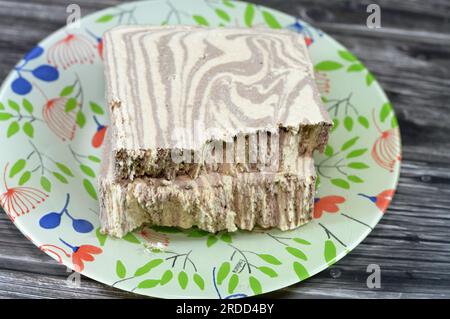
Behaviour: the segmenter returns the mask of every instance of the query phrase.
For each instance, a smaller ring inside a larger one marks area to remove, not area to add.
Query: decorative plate
[[[0,131],[2,183],[0,203],[15,225],[42,250],[65,265],[93,279],[118,288],[150,296],[170,298],[237,298],[269,292],[302,281],[324,269],[343,257],[367,236],[385,212],[393,196],[399,174],[401,147],[398,125],[391,105],[373,76],[355,56],[327,35],[296,18],[261,6],[225,0],[188,1],[184,0],[154,0],[130,3],[98,12],[83,18],[79,28],[67,27],[54,33],[25,55],[4,82],[0,92]],[[101,36],[104,31],[120,24],[197,24],[207,26],[267,26],[273,28],[287,28],[304,34],[316,69],[316,77],[325,104],[335,124],[328,146],[323,154],[316,154],[316,168],[320,179],[312,222],[294,231],[264,231],[210,234],[196,229],[187,230],[159,227],[141,229],[119,240],[102,235],[99,231],[96,179],[99,169],[102,142],[109,125],[105,110]]]

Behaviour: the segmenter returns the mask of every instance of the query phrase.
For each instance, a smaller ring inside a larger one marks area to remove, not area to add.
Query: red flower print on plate
[[[60,138],[64,141],[69,140],[73,140],[76,130],[76,114],[75,110],[69,111],[71,112],[66,112],[65,108],[67,103],[69,99],[66,97],[58,97],[47,101],[43,108],[43,116],[44,120],[50,129]]]
[[[103,60],[103,39],[92,32],[90,30],[86,29],[86,32],[96,41],[97,45],[97,50],[100,58]]]
[[[61,264],[62,262],[62,257],[63,255],[67,257],[68,259],[70,256],[70,254],[65,251],[65,250],[58,246],[49,244],[46,244],[39,246],[39,249],[44,252],[45,252],[50,255],[54,255],[59,263]]]
[[[49,49],[47,55],[48,63],[56,67],[61,67],[66,69],[75,64],[93,63],[95,59],[95,51],[96,47],[86,36],[79,34],[73,34],[69,33],[62,39],[53,44]]]
[[[61,239],[59,240],[63,243],[73,251],[72,256],[72,262],[74,266],[75,271],[80,272],[84,271],[84,262],[90,262],[95,260],[95,257],[92,255],[97,255],[102,253],[104,251],[100,248],[92,245],[88,245],[74,246]]]
[[[383,131],[378,125],[373,114],[374,122],[376,128],[380,134],[380,136],[375,142],[372,148],[371,154],[376,163],[381,167],[392,172],[393,172],[397,161],[401,161],[400,148],[401,143],[398,129],[394,128]]]
[[[384,213],[388,207],[392,199],[395,192],[395,190],[393,189],[389,189],[384,191],[383,191],[376,196],[371,196],[364,194],[361,193],[357,195],[359,195],[364,197],[368,199],[374,203],[379,208],[382,213]]]
[[[3,178],[4,186],[6,190],[0,197],[0,204],[3,208],[13,223],[16,218],[22,215],[27,214],[32,210],[36,208],[36,206],[44,202],[48,195],[42,191],[38,189],[30,187],[20,186],[10,188],[7,184],[6,179],[6,174],[9,164],[6,164],[4,171]]]
[[[94,120],[97,125],[97,128],[95,133],[92,139],[92,146],[95,148],[99,148],[103,143],[108,126],[100,124],[100,123],[96,117],[97,116],[94,116]]]
[[[321,218],[324,212],[333,213],[339,212],[339,208],[338,204],[341,204],[345,202],[345,198],[341,196],[331,195],[330,196],[326,196],[319,198],[315,198],[315,202],[314,211],[313,217],[316,219]]]
[[[44,121],[53,133],[57,135],[63,141],[72,140],[74,139],[77,126],[76,119],[77,114],[80,104],[76,99],[71,99],[65,96],[59,96],[55,98],[49,99],[47,95],[40,87],[35,84],[36,87],[46,101],[42,108],[42,113]],[[74,106],[70,105],[71,109],[67,109],[69,100],[75,101]],[[78,78],[74,85],[80,82]]]

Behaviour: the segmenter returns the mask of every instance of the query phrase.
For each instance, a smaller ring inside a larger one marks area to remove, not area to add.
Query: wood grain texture
[[[267,295],[270,298],[362,298],[450,298],[450,110],[450,2],[446,0],[377,0],[382,10],[382,29],[372,30],[365,27],[366,5],[374,1],[349,0],[255,0],[253,2],[294,14],[322,29],[353,51],[374,73],[394,105],[401,129],[403,146],[403,162],[399,186],[392,205],[375,230],[352,252],[332,267],[304,282]],[[83,277],[80,288],[72,288],[65,283],[68,275],[65,268],[40,251],[20,233],[2,212],[0,216],[0,298],[133,298],[135,295],[112,288]],[[65,24],[65,6],[73,1],[50,0],[0,1],[0,79],[4,79],[21,56],[42,39]],[[379,264],[382,271],[382,289],[367,289],[367,264]],[[105,0],[99,1],[77,0],[84,14],[119,3],[121,1]]]

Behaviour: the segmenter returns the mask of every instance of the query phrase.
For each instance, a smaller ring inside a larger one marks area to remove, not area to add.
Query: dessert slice
[[[280,174],[289,173],[298,175],[295,165],[297,156],[310,157],[315,149],[322,150],[326,143],[331,122],[322,105],[314,80],[314,72],[303,37],[296,33],[284,30],[234,28],[206,28],[187,26],[121,26],[106,32],[104,37],[107,98],[111,112],[113,177],[117,180],[144,177],[174,179],[178,176],[187,176],[194,178],[207,173],[235,176],[240,173],[267,171]],[[255,155],[254,159],[241,155],[240,150]],[[266,150],[271,152],[267,157]]]
[[[306,223],[311,219],[314,204],[315,176],[313,161],[309,156],[299,157],[297,166],[299,171],[295,174],[277,172],[273,173],[250,172],[238,173],[234,176],[212,172],[200,174],[195,180],[187,176],[178,176],[171,180],[163,178],[141,177],[132,181],[128,180],[117,181],[114,177],[113,155],[107,143],[104,152],[101,175],[99,179],[100,218],[103,232],[114,236],[121,237],[143,224],[188,228],[195,226],[210,232],[216,232],[221,230],[234,231],[238,229],[252,230],[256,226],[267,228],[277,227],[282,230],[290,230]]]

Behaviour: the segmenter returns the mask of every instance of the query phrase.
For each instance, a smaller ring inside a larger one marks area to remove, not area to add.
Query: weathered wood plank
[[[322,28],[326,31],[332,33],[334,29],[340,25],[352,25],[355,27],[364,27],[365,31],[370,31],[365,27],[367,18],[369,14],[365,11],[369,4],[375,3],[379,5],[381,9],[381,19],[382,27],[402,29],[406,32],[414,30],[443,33],[448,29],[450,22],[448,13],[450,9],[450,5],[448,1],[442,0],[438,1],[384,0],[374,2],[369,0],[360,1],[348,0],[335,1],[319,0],[291,1],[269,0],[256,0],[252,2],[278,9],[295,15]]]
[[[78,287],[74,287],[69,285],[66,280],[70,273],[66,273],[62,276],[48,275],[41,275],[37,276],[33,273],[5,270],[0,273],[0,298],[128,298],[136,296],[130,293],[124,292],[118,289],[114,289],[83,277]]]

